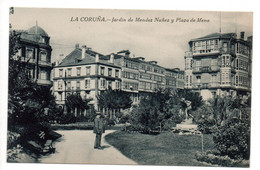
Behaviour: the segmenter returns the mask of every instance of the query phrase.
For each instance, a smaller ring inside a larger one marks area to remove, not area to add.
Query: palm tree
[[[99,95],[97,96],[98,102],[98,104],[101,110],[104,109],[109,112],[106,114],[110,115],[110,118],[112,118],[116,111],[120,113],[121,109],[126,109],[131,107],[132,103],[132,101],[130,97],[130,94],[121,90],[113,90],[110,88],[109,88],[103,92]]]

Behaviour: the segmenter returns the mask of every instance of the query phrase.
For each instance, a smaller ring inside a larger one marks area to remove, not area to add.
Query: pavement
[[[110,133],[114,132],[114,130],[106,130],[106,133],[102,135],[101,145],[103,150],[94,149],[94,145],[95,135],[93,131],[85,130],[63,130],[61,131],[55,131],[63,136],[53,143],[53,145],[56,149],[55,153],[41,157],[39,160],[40,163],[46,163],[79,164],[93,164],[126,165],[137,165],[137,163],[130,159],[125,156],[121,153],[115,148],[107,143],[104,138],[104,136]]]

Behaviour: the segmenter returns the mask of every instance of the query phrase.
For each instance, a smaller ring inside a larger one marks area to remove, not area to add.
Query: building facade
[[[54,71],[53,84],[54,94],[56,98],[56,103],[60,105],[64,105],[67,96],[73,93],[77,93],[84,99],[90,98],[94,99],[89,103],[94,105],[95,108],[97,108],[97,97],[101,91],[105,90],[110,87],[113,89],[121,89],[121,68],[114,64],[114,57],[112,53],[109,60],[103,60],[104,56],[101,54],[91,50],[84,45],[81,49],[77,44],[75,48],[66,58],[65,57],[60,64],[56,64]]]
[[[19,30],[16,32],[20,33],[20,44],[19,44],[21,48],[18,51],[17,56],[21,57],[22,61],[27,62],[28,62],[28,68],[30,72],[30,77],[34,80],[40,85],[52,86],[51,75],[52,66],[51,59],[51,55],[52,49],[49,43],[50,39],[50,38],[46,32],[40,27],[36,24],[36,25],[25,31],[21,31]]]
[[[126,50],[121,51],[107,55],[100,54],[83,45],[80,49],[78,43],[71,53],[63,59],[61,63],[57,63],[54,69],[53,86],[54,93],[58,105],[64,105],[67,96],[73,93],[77,93],[83,98],[93,98],[92,104],[98,109],[97,102],[97,97],[102,90],[106,90],[109,86],[113,89],[120,89],[131,94],[131,98],[134,104],[138,104],[140,95],[152,92],[157,88],[170,88],[174,89],[179,88],[183,89],[184,87],[183,81],[184,72],[177,69],[169,69],[172,74],[171,86],[166,86],[166,68],[159,66],[156,61],[147,61],[142,57],[130,57],[130,52]]]
[[[244,36],[244,32],[241,32],[239,37],[234,33],[227,33],[223,34],[217,33],[211,34],[200,38],[192,39],[189,43],[190,50],[185,53],[185,88],[200,92],[203,98],[206,99],[213,97],[215,95],[229,94],[232,95],[245,95],[251,91],[251,74],[252,52],[252,37],[248,37],[246,41]]]

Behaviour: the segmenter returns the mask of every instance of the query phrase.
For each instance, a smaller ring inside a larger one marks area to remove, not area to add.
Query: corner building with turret
[[[245,33],[241,32],[239,38],[236,33],[215,33],[205,36],[189,40],[189,50],[185,54],[185,88],[190,89],[196,92],[200,92],[201,96],[205,99],[211,98],[215,95],[225,95],[240,96],[247,95],[251,93],[251,79],[252,57],[252,35],[246,39],[244,38]]]

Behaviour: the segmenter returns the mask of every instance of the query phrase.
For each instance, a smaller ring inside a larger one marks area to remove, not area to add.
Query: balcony
[[[201,66],[195,67],[194,66],[193,71],[194,75],[196,73],[211,73],[220,71],[220,66],[218,65],[213,65],[211,66]]]
[[[235,54],[235,50],[230,48],[220,48],[220,54],[229,54],[234,56]]]
[[[209,55],[211,56],[214,55],[212,56],[217,55],[221,52],[220,51],[219,49],[213,49],[215,50],[211,49],[207,50],[208,49],[203,49],[199,50],[193,51],[193,57],[201,56],[205,56]]]
[[[39,79],[37,80],[37,84],[42,85],[52,85],[52,81],[49,80]]]
[[[41,66],[47,66],[52,67],[52,66],[51,62],[45,61],[38,61],[38,64]]]
[[[204,89],[219,88],[220,86],[220,82],[211,82],[207,83],[194,83],[192,86],[193,89],[200,89],[198,90]]]
[[[36,64],[36,60],[29,57],[24,57],[26,58],[22,58],[22,61],[27,62],[32,64]]]
[[[205,56],[209,55],[212,56],[220,54],[229,54],[234,56],[235,54],[235,50],[230,48],[219,48],[211,49],[207,49],[204,47],[205,48],[201,48],[195,51],[194,49],[193,54],[194,57],[199,56]]]

